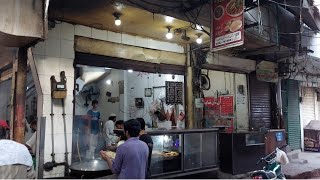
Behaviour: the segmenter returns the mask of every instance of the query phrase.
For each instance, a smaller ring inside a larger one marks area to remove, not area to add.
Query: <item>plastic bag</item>
[[[289,160],[285,152],[277,148],[276,151],[276,161],[282,165],[285,165],[289,163]]]

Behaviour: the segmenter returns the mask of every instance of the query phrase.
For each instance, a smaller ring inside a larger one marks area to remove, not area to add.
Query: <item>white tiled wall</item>
[[[43,115],[47,120],[46,125],[44,158],[44,162],[51,161],[51,139],[52,135],[51,130],[51,95],[50,78],[53,74],[59,81],[61,71],[65,71],[67,79],[67,97],[65,100],[66,122],[69,158],[71,157],[72,133],[73,111],[73,100],[74,78],[74,69],[73,64],[75,55],[74,48],[74,36],[77,35],[112,42],[153,49],[175,52],[180,53],[184,53],[184,48],[176,44],[167,42],[163,42],[146,38],[96,29],[80,25],[74,25],[66,23],[59,24],[56,24],[55,28],[49,30],[48,39],[43,42],[38,43],[33,49],[33,53],[35,58],[37,70],[39,77],[43,95]],[[56,162],[60,162],[64,161],[64,153],[65,149],[64,132],[61,101],[55,100],[53,109],[54,115],[54,143],[56,158]],[[53,177],[58,177],[63,176],[64,168],[62,166],[56,168],[52,171],[48,172],[44,172],[44,178]]]

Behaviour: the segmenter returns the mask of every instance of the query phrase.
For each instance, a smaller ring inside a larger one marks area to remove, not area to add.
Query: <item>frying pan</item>
[[[112,173],[107,164],[106,161],[105,161],[101,159],[94,159],[90,160],[72,163],[70,167],[71,173],[70,175],[79,178],[96,178],[104,176],[112,175]]]

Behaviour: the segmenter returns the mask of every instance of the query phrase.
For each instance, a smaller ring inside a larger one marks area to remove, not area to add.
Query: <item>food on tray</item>
[[[110,158],[115,159],[116,153],[111,151],[106,151],[106,156],[107,154]]]
[[[164,152],[161,154],[165,157],[174,157],[179,155],[179,153],[171,151],[172,152]]]
[[[243,4],[243,0],[232,0],[227,4],[226,9],[226,13],[230,16],[234,17],[238,16],[242,13],[244,8]]]
[[[224,10],[222,6],[217,6],[214,10],[214,18],[217,20],[221,19],[222,15],[223,17],[224,11]]]

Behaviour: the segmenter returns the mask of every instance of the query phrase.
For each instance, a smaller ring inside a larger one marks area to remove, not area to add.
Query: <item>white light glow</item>
[[[167,16],[166,15],[165,20],[167,23],[172,23],[174,19],[173,17]]]
[[[196,29],[198,30],[202,30],[202,27],[200,25],[196,24]]]
[[[172,39],[173,38],[173,34],[170,32],[169,31],[166,35],[167,40],[168,39]]]
[[[201,39],[200,37],[196,39],[196,42],[199,44],[203,43],[202,42],[202,37]]]
[[[166,134],[163,138],[163,142],[164,140],[165,142],[169,140],[169,138]]]
[[[112,81],[111,80],[107,80],[106,83],[107,85],[111,85]]]
[[[121,20],[120,19],[116,19],[115,21],[115,25],[118,26],[122,25],[121,24]]]
[[[131,69],[128,70],[129,73],[133,73],[133,70]]]
[[[110,70],[112,68],[105,67],[105,70]]]

